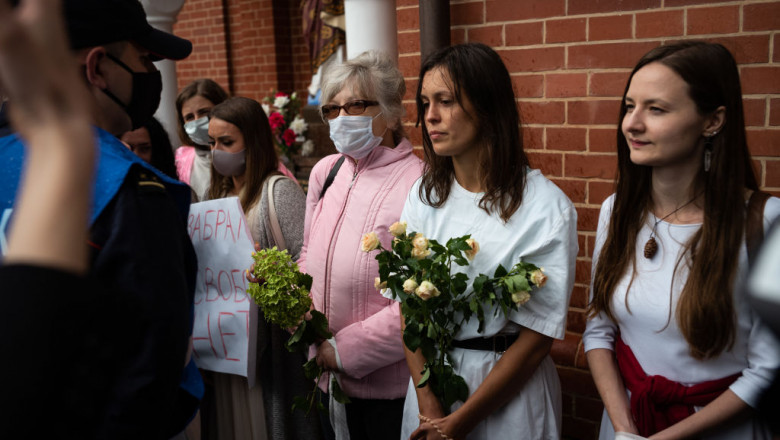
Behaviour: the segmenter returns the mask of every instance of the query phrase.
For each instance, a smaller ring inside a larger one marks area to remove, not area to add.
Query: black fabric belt
[[[505,352],[518,338],[518,334],[508,334],[506,335],[497,335],[493,337],[485,338],[476,338],[464,340],[452,340],[452,346],[460,348],[474,350],[478,350],[500,352]]]

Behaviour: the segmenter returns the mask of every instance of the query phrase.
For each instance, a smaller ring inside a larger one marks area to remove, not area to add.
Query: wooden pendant
[[[651,236],[649,240],[646,243],[644,249],[644,257],[648,259],[652,259],[656,253],[658,248],[657,242],[653,236]]]

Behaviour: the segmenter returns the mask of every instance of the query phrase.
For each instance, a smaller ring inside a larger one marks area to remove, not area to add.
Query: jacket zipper
[[[351,181],[348,187],[348,191],[344,198],[344,199],[336,226],[330,240],[326,256],[325,279],[324,281],[323,302],[324,313],[330,322],[329,306],[330,290],[330,269],[332,266],[332,252],[336,236],[339,234],[343,221],[346,208],[354,184],[358,173],[357,164],[355,164],[355,170]]]

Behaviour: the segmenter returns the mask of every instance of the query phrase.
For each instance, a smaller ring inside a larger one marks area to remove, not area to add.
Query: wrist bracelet
[[[435,422],[433,422],[431,418],[428,417],[421,414],[418,414],[418,419],[422,421],[423,422],[431,424],[437,431],[444,440],[453,440],[453,439],[444,433]]]

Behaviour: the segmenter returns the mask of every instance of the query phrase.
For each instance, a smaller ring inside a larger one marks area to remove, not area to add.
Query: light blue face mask
[[[372,128],[373,119],[380,115],[378,113],[375,117],[365,116],[340,116],[335,119],[329,121],[330,137],[339,152],[357,160],[364,158],[376,147],[382,142],[384,133],[380,136],[374,136]]]
[[[189,138],[196,144],[200,146],[209,146],[208,130],[209,122],[209,117],[203,117],[184,124],[184,129]]]

